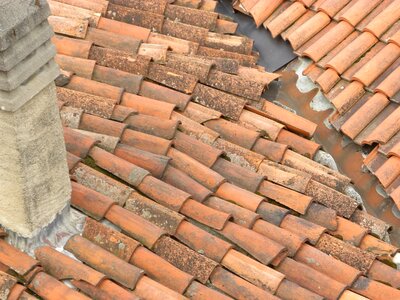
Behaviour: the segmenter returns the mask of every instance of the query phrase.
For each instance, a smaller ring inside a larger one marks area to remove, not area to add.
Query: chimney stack
[[[52,30],[47,21],[50,11],[46,0],[0,0],[0,225],[22,237],[29,238],[34,236],[53,221],[69,204],[71,190],[61,123],[58,110],[54,80],[59,75],[59,69],[54,61],[55,49],[50,40],[53,34]]]

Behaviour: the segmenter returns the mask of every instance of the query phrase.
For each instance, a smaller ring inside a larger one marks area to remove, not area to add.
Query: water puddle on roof
[[[364,206],[369,213],[391,224],[393,228],[390,234],[391,242],[398,246],[400,245],[400,218],[395,215],[393,207],[394,205],[392,199],[382,197],[377,191],[377,181],[376,177],[366,172],[362,172],[363,157],[359,146],[351,142],[344,142],[344,138],[342,134],[338,132],[333,128],[328,128],[326,119],[332,113],[332,109],[327,109],[330,103],[323,103],[323,101],[315,101],[318,97],[318,89],[314,88],[310,85],[311,81],[307,78],[300,75],[300,78],[293,69],[296,69],[298,74],[300,69],[304,68],[304,61],[295,60],[285,69],[291,71],[281,71],[282,76],[280,80],[275,86],[271,86],[271,90],[266,93],[267,99],[273,100],[274,98],[280,103],[296,110],[298,114],[318,124],[318,128],[314,136],[315,141],[322,145],[324,150],[329,153],[333,157],[340,172],[351,178],[355,187],[356,191],[363,199]],[[314,98],[313,105],[314,111],[309,104]]]

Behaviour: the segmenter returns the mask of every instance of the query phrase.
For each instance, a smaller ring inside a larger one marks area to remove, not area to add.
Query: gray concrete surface
[[[55,84],[51,83],[38,93],[29,101],[15,112],[0,111],[0,224],[9,230],[14,232],[23,237],[31,237],[37,234],[43,228],[55,220],[56,216],[69,204],[71,190],[66,159],[66,152],[64,144],[61,124],[58,109],[56,103],[56,97]]]

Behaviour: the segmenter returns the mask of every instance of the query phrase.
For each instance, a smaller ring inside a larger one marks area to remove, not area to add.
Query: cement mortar
[[[64,209],[69,203],[71,190],[61,123],[56,103],[56,97],[55,84],[51,83],[23,106],[15,112],[0,111],[0,224],[9,230],[14,232],[23,237],[31,237],[41,229],[52,222],[58,213]]]

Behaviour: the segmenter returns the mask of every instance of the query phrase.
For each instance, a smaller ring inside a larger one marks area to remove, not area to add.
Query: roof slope
[[[290,43],[297,55],[310,58],[313,62],[304,72],[317,84],[336,109],[336,113],[329,119],[332,125],[359,145],[376,145],[376,149],[365,159],[365,164],[372,173],[376,175],[386,191],[400,208],[400,67],[400,1],[396,0],[375,1],[351,0],[338,1],[328,0],[278,1],[274,0],[260,1],[239,0],[235,2],[234,7],[242,12],[252,15],[257,25],[263,25],[275,36],[279,35]]]
[[[85,6],[81,12],[91,17],[69,18],[66,4],[50,2],[55,30],[71,37],[57,35],[54,39],[58,52],[57,59],[64,72],[56,81],[61,119],[63,124],[73,191],[72,206],[88,216],[82,234],[71,237],[64,248],[79,260],[74,259],[46,245],[35,250],[35,260],[0,239],[0,271],[18,275],[19,284],[13,278],[1,285],[2,291],[15,293],[14,299],[23,299],[17,293],[25,288],[46,299],[184,299],[394,299],[399,298],[400,272],[386,264],[399,249],[384,241],[390,226],[359,209],[357,201],[344,193],[351,179],[312,160],[320,146],[310,139],[315,129],[314,124],[261,98],[261,92],[274,76],[257,67],[255,54],[251,54],[251,40],[230,34],[221,34],[214,31],[233,33],[236,25],[207,9],[215,2],[177,1],[173,5],[161,0],[152,2],[113,0],[105,11],[101,1],[82,1],[65,0],[61,2]],[[97,9],[135,25],[113,20],[94,13]],[[201,16],[202,27],[187,24],[196,19],[185,15]],[[190,35],[178,28],[185,28],[202,35]],[[75,22],[82,24],[76,32],[69,26]],[[71,280],[74,290],[63,284],[63,280]],[[181,5],[195,5],[191,9]],[[178,18],[175,14],[185,12]]]

